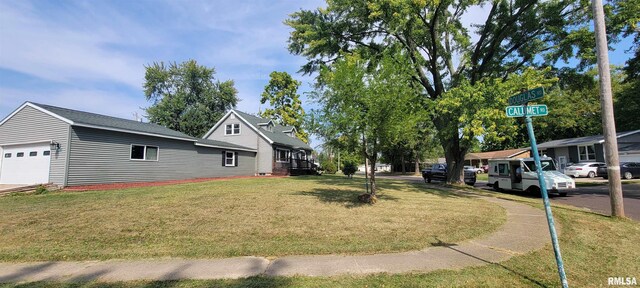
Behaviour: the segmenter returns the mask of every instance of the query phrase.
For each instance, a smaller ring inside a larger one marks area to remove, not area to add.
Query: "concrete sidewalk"
[[[507,218],[506,224],[493,234],[477,239],[469,240],[458,244],[440,243],[435,247],[429,247],[424,250],[400,253],[352,256],[327,255],[319,256],[296,256],[284,257],[271,260],[261,257],[242,257],[223,259],[199,260],[174,259],[160,260],[56,262],[21,263],[22,264],[0,263],[0,282],[51,281],[105,281],[201,279],[241,278],[260,275],[277,276],[303,275],[308,276],[331,276],[343,274],[364,274],[384,272],[391,273],[400,273],[417,271],[426,272],[442,269],[457,269],[472,266],[476,266],[503,261],[517,255],[540,249],[550,242],[544,211],[516,202],[494,198],[478,197],[502,206],[506,210]]]

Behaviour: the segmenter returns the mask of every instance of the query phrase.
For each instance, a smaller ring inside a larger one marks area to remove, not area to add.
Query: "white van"
[[[533,158],[525,158],[521,159],[493,159],[489,160],[489,167],[488,184],[492,186],[497,191],[507,190],[520,191],[526,191],[539,194],[540,190],[535,163]],[[562,196],[567,196],[567,190],[575,189],[575,181],[570,177],[556,170],[555,162],[550,157],[541,157],[540,159],[547,191],[550,193],[556,193]]]

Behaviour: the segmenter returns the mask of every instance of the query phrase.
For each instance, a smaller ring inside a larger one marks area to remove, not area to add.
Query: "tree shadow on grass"
[[[399,179],[377,178],[376,183],[377,187],[383,195],[385,191],[390,191],[394,190],[406,192],[421,193],[429,194],[445,198],[470,198],[471,196],[455,192],[455,187],[451,187],[435,184],[426,184],[422,181],[415,181],[403,179]],[[311,182],[318,185],[329,185],[356,189],[362,193],[366,193],[365,178],[361,177],[355,177],[351,179],[335,175],[325,176],[302,176],[290,177],[294,180],[299,181]]]
[[[311,191],[303,191],[295,193],[295,195],[309,196],[313,196],[317,198],[322,202],[327,203],[336,203],[343,204],[347,208],[352,208],[364,206],[372,204],[365,203],[358,200],[358,196],[364,193],[364,190],[360,191],[356,190],[342,190],[320,189],[315,189]],[[399,198],[385,194],[377,194],[378,201],[398,201]]]

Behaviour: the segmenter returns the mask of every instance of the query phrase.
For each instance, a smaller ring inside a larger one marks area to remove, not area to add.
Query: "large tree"
[[[317,116],[319,131],[321,135],[331,143],[349,151],[361,153],[369,164],[367,168],[370,175],[370,192],[372,200],[376,194],[375,165],[382,147],[388,143],[408,115],[405,108],[410,107],[417,93],[409,84],[411,80],[406,70],[406,65],[401,65],[390,57],[383,57],[380,62],[373,66],[359,55],[348,55],[337,61],[330,67],[325,67],[320,73],[320,85],[316,91],[315,98],[322,107]]]
[[[307,73],[311,73],[345,55],[357,52],[375,61],[384,50],[399,47],[410,60],[408,64],[412,71],[413,84],[420,87],[432,110],[431,120],[437,129],[439,138],[451,170],[448,182],[462,182],[464,157],[476,137],[495,127],[497,122],[503,121],[499,115],[476,117],[474,111],[479,113],[478,108],[468,102],[456,103],[461,99],[479,97],[481,101],[473,102],[481,105],[488,101],[505,102],[483,91],[487,85],[520,74],[529,66],[541,66],[555,63],[557,59],[569,59],[574,51],[583,57],[584,63],[592,63],[588,56],[592,51],[589,30],[584,30],[589,16],[588,2],[582,1],[535,1],[531,0],[519,1],[498,0],[490,1],[465,0],[421,1],[372,0],[368,1],[333,0],[328,2],[328,8],[311,11],[303,10],[292,14],[286,23],[295,30],[291,31],[289,48],[292,53],[306,56],[309,62],[301,69]],[[462,17],[471,17],[468,12],[470,7],[477,5],[489,8],[484,22],[475,26],[471,32],[463,26]],[[500,92],[507,95],[544,84],[525,81],[520,87],[505,85],[513,90]],[[449,103],[456,107],[455,111],[438,107]]]
[[[178,64],[174,62],[166,65],[162,62],[156,63],[146,66],[144,90],[146,99],[153,104],[145,110],[149,121],[184,133],[194,137],[201,137],[223,116],[226,111],[236,106],[239,100],[232,80],[222,82],[215,79],[215,70],[198,64],[194,59]]]
[[[270,74],[270,79],[263,92],[260,102],[264,104],[268,102],[271,107],[266,109],[260,113],[260,116],[266,118],[273,120],[275,123],[286,126],[291,126],[296,128],[296,136],[306,143],[309,141],[309,136],[303,127],[305,112],[302,106],[300,96],[297,92],[301,82],[294,79],[291,75],[286,72],[279,72],[275,71]]]

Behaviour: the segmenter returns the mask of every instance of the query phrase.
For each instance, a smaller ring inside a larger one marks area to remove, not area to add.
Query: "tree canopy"
[[[454,173],[449,173],[449,182],[461,182],[464,157],[476,137],[482,135],[494,141],[514,136],[518,127],[495,130],[497,126],[510,122],[504,117],[505,95],[512,95],[524,89],[550,85],[554,75],[543,76],[550,71],[531,72],[529,67],[540,69],[575,56],[581,61],[580,67],[586,67],[595,61],[593,33],[589,30],[590,9],[588,1],[536,1],[478,0],[409,1],[375,0],[364,1],[332,0],[325,9],[305,10],[294,13],[284,22],[294,29],[290,35],[289,49],[292,53],[306,57],[308,61],[301,69],[306,73],[314,73],[344,57],[356,53],[369,60],[372,65],[379,61],[386,50],[399,49],[411,71],[411,87],[417,88],[427,101],[426,109],[431,111],[430,118],[436,128],[448,162]],[[487,19],[469,29],[464,26],[462,19],[469,16],[469,8],[478,4],[488,8]],[[617,21],[622,28],[611,30],[612,41],[629,26],[627,18],[619,17]],[[608,8],[607,14],[611,19],[621,13]],[[620,0],[615,3],[631,3],[638,0]],[[490,86],[508,90],[495,91]],[[498,104],[503,105],[497,112]],[[480,115],[491,110],[490,114]]]
[[[261,96],[261,104],[269,103],[272,108],[268,108],[261,112],[259,116],[273,120],[275,123],[286,126],[291,126],[296,128],[296,136],[306,143],[309,143],[309,136],[303,126],[305,114],[299,94],[297,92],[301,82],[294,79],[291,75],[286,72],[279,72],[275,71],[270,74],[270,80]]]
[[[174,62],[166,65],[162,62],[156,63],[146,66],[144,92],[147,100],[152,102],[151,106],[145,109],[149,121],[184,133],[194,137],[201,137],[223,116],[226,111],[236,106],[239,100],[232,80],[221,82],[215,79],[215,69],[199,65],[194,59],[178,64]]]

